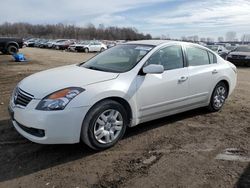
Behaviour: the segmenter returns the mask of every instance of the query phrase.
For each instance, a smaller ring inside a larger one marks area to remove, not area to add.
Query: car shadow
[[[7,137],[3,136],[2,139],[0,136],[0,182],[13,179],[27,175],[49,168],[72,161],[79,159],[81,159],[99,152],[94,151],[90,149],[82,143],[69,145],[46,145],[36,144],[31,142],[19,135],[9,121],[0,121],[0,135],[8,135]],[[174,122],[184,119],[208,113],[206,109],[202,108],[167,117],[145,123],[139,125],[135,127],[127,129],[127,131],[123,139],[126,139],[132,136],[138,135],[159,127],[168,125]]]
[[[178,114],[169,116],[155,120],[140,124],[134,127],[129,128],[126,133],[124,137],[125,138],[140,134],[150,130],[152,130],[162,126],[166,126],[172,123],[183,120],[189,118],[193,117],[210,113],[206,108],[200,108],[196,109]]]
[[[235,188],[249,188],[250,186],[250,162],[247,167],[241,175],[236,184],[235,183]]]

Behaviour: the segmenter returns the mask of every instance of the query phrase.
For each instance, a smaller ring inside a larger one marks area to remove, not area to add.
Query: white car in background
[[[88,41],[90,42],[85,42],[87,43],[82,45],[78,45],[75,47],[75,51],[79,52],[83,52],[87,53],[92,52],[101,52],[107,49],[107,46],[101,42],[97,41]]]
[[[211,111],[219,111],[236,86],[237,71],[235,66],[207,48],[195,44],[171,41],[148,40],[131,42],[115,46],[103,52],[92,58],[85,63],[61,67],[37,73],[26,78],[19,83],[15,89],[10,101],[9,109],[13,125],[19,133],[28,139],[36,143],[49,144],[77,143],[82,141],[90,147],[96,150],[106,149],[114,145],[124,134],[127,127],[132,127],[144,122],[201,107],[206,107]]]
[[[70,51],[77,51],[76,48],[80,47],[82,49],[83,48],[84,50],[84,46],[89,44],[89,41],[82,41],[78,42],[69,46],[68,49]]]

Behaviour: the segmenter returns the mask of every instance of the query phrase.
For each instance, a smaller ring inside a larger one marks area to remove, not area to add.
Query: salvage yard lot
[[[122,187],[212,187],[233,187],[234,185],[250,187],[250,84],[250,68],[238,68],[238,80],[236,89],[221,111],[217,113],[209,113],[203,108],[168,117],[140,125],[127,131],[124,138],[114,147],[108,150],[100,152],[94,152],[81,144],[67,145],[41,145],[32,143],[19,135],[9,123],[7,109],[10,94],[17,83],[25,77],[33,73],[50,68],[70,64],[79,63],[88,59],[95,54],[74,53],[52,50],[25,48],[20,51],[26,55],[29,63],[15,63],[10,56],[0,54],[0,187]],[[216,159],[217,155],[225,153],[226,149],[232,150],[232,154],[227,156],[232,161]]]

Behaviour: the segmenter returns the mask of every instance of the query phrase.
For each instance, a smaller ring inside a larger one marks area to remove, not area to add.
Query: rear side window
[[[217,63],[217,59],[215,55],[213,53],[209,52],[208,52],[210,63],[210,64],[214,64]]]
[[[187,58],[188,60],[189,66],[195,66],[206,65],[210,64],[209,57],[207,51],[199,48],[193,47],[186,47]]]

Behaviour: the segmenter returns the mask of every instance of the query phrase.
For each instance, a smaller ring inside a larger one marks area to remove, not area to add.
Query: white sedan
[[[195,44],[171,41],[147,40],[130,42],[113,47],[99,54],[93,58],[82,64],[66,66],[37,73],[26,78],[19,83],[15,89],[11,98],[9,109],[14,127],[22,135],[33,142],[47,144],[77,143],[82,141],[93,149],[100,150],[113,146],[124,134],[127,127],[135,126],[141,123],[200,107],[206,107],[211,111],[217,111],[221,109],[226,100],[233,91],[236,85],[237,71],[235,66],[207,48]]]
[[[75,47],[75,51],[79,52],[83,52],[87,53],[92,52],[101,52],[107,49],[107,46],[101,42],[95,41],[88,41],[90,42],[85,42],[79,45],[76,45]]]

